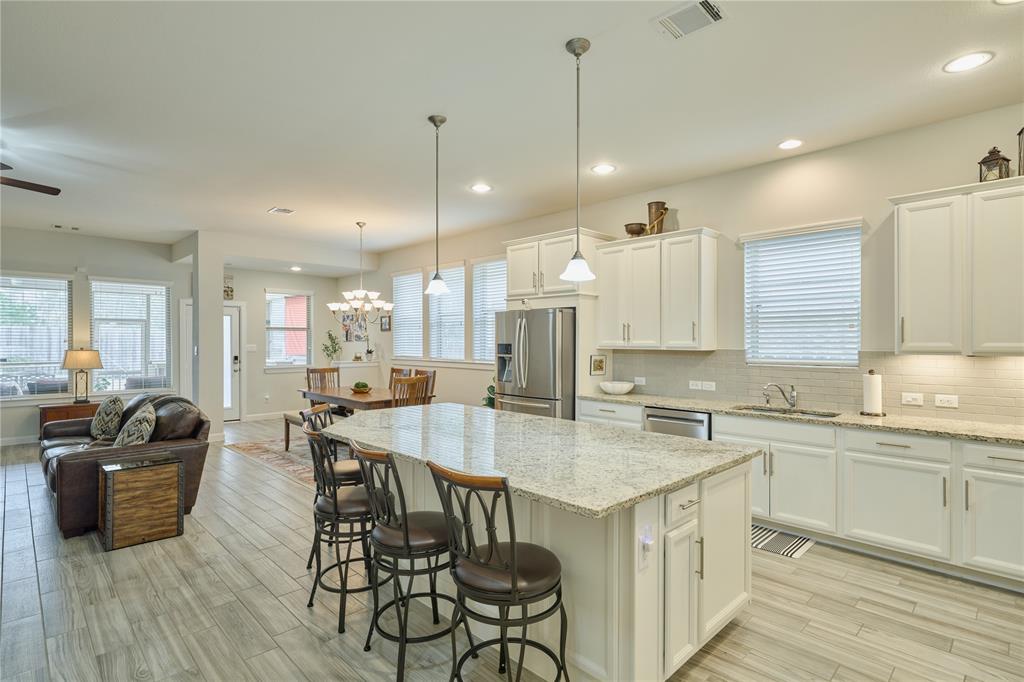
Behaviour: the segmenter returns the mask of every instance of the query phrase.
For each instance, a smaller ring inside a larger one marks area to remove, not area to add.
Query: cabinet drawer
[[[716,436],[725,434],[770,441],[781,441],[830,448],[835,446],[835,427],[789,422],[767,418],[739,417],[727,415],[715,415],[712,419],[712,433]]]
[[[665,520],[667,528],[671,528],[685,520],[696,515],[698,511],[700,499],[699,483],[693,483],[681,489],[665,495]]]
[[[638,405],[626,405],[587,400],[579,400],[580,415],[605,420],[634,423],[638,425],[642,425],[642,407]]]
[[[1024,448],[1014,448],[1003,446],[993,446],[974,443],[964,443],[962,447],[964,465],[1018,472],[1024,473]]]
[[[874,430],[845,430],[845,449],[882,454],[905,458],[925,459],[946,462],[951,462],[951,443],[946,440],[916,436],[909,436],[890,432]]]

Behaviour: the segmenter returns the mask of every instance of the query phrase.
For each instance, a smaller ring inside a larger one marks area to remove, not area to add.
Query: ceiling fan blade
[[[0,170],[11,170],[12,166],[2,162],[0,162]]]
[[[19,188],[55,196],[60,194],[61,190],[58,188],[11,178],[0,176],[0,184]]]

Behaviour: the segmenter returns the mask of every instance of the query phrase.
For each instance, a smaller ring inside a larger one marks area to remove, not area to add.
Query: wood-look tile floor
[[[0,513],[2,517],[2,586],[0,590],[0,679],[153,680],[393,680],[396,646],[375,637],[372,653],[362,652],[368,617],[365,595],[350,595],[347,634],[336,633],[337,595],[319,594],[313,608],[306,608],[311,577],[304,566],[311,538],[310,491],[305,486],[218,445],[211,445],[199,498],[181,537],[104,553],[94,533],[64,541],[54,525],[51,499],[37,461],[36,445],[0,448]],[[1024,597],[824,546],[819,544],[797,561],[755,551],[752,605],[675,675],[675,680],[1024,680]],[[407,672],[409,680],[446,680],[451,657],[447,638],[435,643],[409,647]],[[226,425],[227,442],[280,439],[280,420]],[[471,666],[466,679],[496,680],[496,657],[489,653]],[[423,632],[429,619],[414,616],[413,630]]]

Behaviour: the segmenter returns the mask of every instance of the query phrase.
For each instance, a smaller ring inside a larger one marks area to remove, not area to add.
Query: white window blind
[[[170,287],[165,284],[90,280],[91,298],[91,346],[99,351],[103,369],[91,371],[93,391],[127,390],[170,387],[171,373]]]
[[[392,325],[393,357],[412,357],[419,358],[423,356],[423,276],[421,271],[393,276],[393,301],[395,305],[392,314]]]
[[[300,367],[310,365],[312,356],[311,311],[311,296],[303,293],[266,290],[266,317],[265,321],[266,347],[265,368],[285,367]]]
[[[747,362],[754,364],[857,366],[860,345],[861,259],[861,227],[857,226],[751,241],[744,243],[745,319],[745,345]]]
[[[472,274],[472,335],[473,359],[477,361],[495,361],[495,312],[506,311],[507,264],[505,259],[474,263]]]
[[[72,335],[72,286],[70,280],[59,278],[0,276],[0,398],[41,393],[63,393],[68,391],[68,373],[62,367],[64,351],[68,348]]]
[[[438,359],[465,360],[465,267],[460,265],[447,268],[441,268],[440,272],[448,288],[448,293],[428,297],[429,315],[429,357]]]

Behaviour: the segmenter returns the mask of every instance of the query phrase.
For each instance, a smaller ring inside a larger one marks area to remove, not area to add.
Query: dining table
[[[304,399],[322,403],[326,403],[354,410],[371,410],[388,408],[392,406],[393,392],[388,388],[372,388],[369,392],[357,393],[347,387],[313,389],[305,388],[298,389]],[[428,404],[433,396],[427,398]]]

